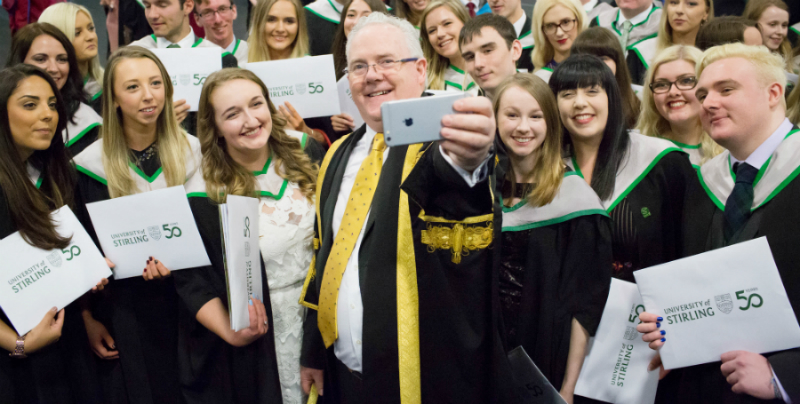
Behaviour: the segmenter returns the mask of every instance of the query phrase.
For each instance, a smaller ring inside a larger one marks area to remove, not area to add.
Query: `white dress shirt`
[[[229,46],[223,49],[223,53],[227,52],[228,53],[233,54],[233,52],[236,46],[237,42],[235,35],[234,34],[232,42],[229,45]]]
[[[522,30],[525,24],[526,18],[527,18],[526,14],[523,9],[523,11],[522,15],[515,23],[514,21],[513,25],[518,39],[521,34],[522,34]]]
[[[191,48],[196,41],[196,37],[192,29],[190,33],[185,37],[176,43],[182,48]],[[162,37],[156,37],[156,42],[157,48],[166,48],[174,43]]]
[[[752,153],[743,161],[758,170],[763,166],[763,165],[772,155],[784,139],[787,134],[791,131],[793,124],[786,118],[772,135],[766,140]],[[732,168],[734,164],[743,162],[735,158],[731,153],[730,160],[731,166]]]
[[[338,333],[338,337],[333,345],[336,357],[352,371],[363,372],[362,355],[363,308],[359,279],[359,253],[371,209],[365,219],[360,233],[346,265],[339,289],[336,314]],[[333,240],[337,236],[358,171],[361,165],[370,153],[373,140],[377,132],[366,125],[366,132],[355,146],[349,157],[342,180],[332,220]],[[470,187],[483,180],[488,172],[488,163],[492,154],[471,174],[455,164],[440,148],[444,158],[462,177]],[[389,154],[390,146],[385,147],[382,163],[385,163]]]
[[[598,2],[598,0],[588,0],[590,1],[584,4],[583,3],[583,7],[586,12],[587,13],[591,12],[597,4]]]
[[[652,2],[646,10],[630,19],[633,26],[634,26],[645,21],[649,15],[653,7]],[[623,28],[623,23],[628,20],[620,10],[619,15],[618,13],[617,28],[621,31]]]
[[[772,155],[782,142],[794,126],[787,117],[772,135],[768,138],[752,153],[743,161],[758,170],[759,170]],[[789,396],[782,386],[775,373],[770,367],[772,375],[778,388],[782,395],[783,399],[787,404],[791,404],[792,402]],[[735,158],[731,153],[730,158],[731,168],[734,164],[743,162]]]

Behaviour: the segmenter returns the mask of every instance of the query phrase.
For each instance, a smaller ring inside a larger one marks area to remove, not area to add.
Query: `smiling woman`
[[[429,5],[423,14],[421,20],[421,41],[423,52],[428,63],[428,89],[454,91],[458,92],[467,91],[477,94],[479,88],[472,79],[465,71],[466,65],[459,49],[460,32],[464,25],[470,18],[467,10],[459,0],[439,0]]]
[[[793,60],[792,45],[788,38],[789,18],[789,9],[786,3],[781,0],[752,0],[748,2],[742,17],[744,17],[757,22],[757,26],[761,33],[763,41],[763,45],[770,49],[772,52],[780,54],[786,61],[786,72],[793,72],[796,67]]]
[[[309,46],[305,15],[302,11],[302,4],[297,0],[264,0],[259,2],[253,10],[251,33],[248,39],[249,54],[248,61],[252,63],[301,57],[308,55],[309,51]]]
[[[104,70],[101,65],[98,50],[98,38],[93,20],[88,10],[84,7],[74,3],[66,2],[52,5],[46,9],[39,18],[39,22],[49,23],[61,30],[71,42],[74,48],[78,65],[83,82],[87,101],[98,114],[102,113],[102,86]]]

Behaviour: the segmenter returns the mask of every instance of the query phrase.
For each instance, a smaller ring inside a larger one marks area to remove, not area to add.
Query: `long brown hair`
[[[67,123],[66,109],[57,86],[49,74],[35,67],[24,64],[20,64],[0,71],[0,117],[4,117],[0,126],[0,165],[0,187],[5,196],[12,221],[25,241],[30,245],[46,250],[65,248],[70,243],[71,237],[63,237],[58,234],[50,215],[52,210],[66,204],[74,209],[74,198],[75,177],[70,168],[68,155],[61,134]],[[20,156],[13,139],[9,121],[8,100],[23,80],[33,76],[41,77],[49,84],[55,96],[58,122],[54,137],[46,150],[36,151],[26,161],[41,172],[42,181],[41,189],[37,189],[29,178],[26,168],[26,163]]]
[[[129,169],[130,153],[122,124],[123,118],[121,110],[115,107],[116,92],[114,84],[117,76],[116,71],[119,64],[126,59],[148,59],[154,62],[160,71],[165,93],[164,107],[157,119],[156,128],[158,152],[167,186],[183,185],[186,180],[186,155],[191,149],[184,130],[179,126],[174,111],[172,82],[163,64],[150,50],[136,46],[126,46],[113,53],[109,60],[103,84],[103,124],[100,131],[100,136],[103,140],[103,163],[107,178],[109,194],[113,198],[134,194],[140,192]]]
[[[800,125],[800,85],[797,85],[791,92],[787,100],[788,109],[787,112],[787,116],[794,125]]]
[[[341,79],[344,75],[343,71],[347,66],[346,50],[347,38],[344,31],[344,24],[349,8],[354,1],[355,0],[349,0],[344,5],[341,14],[340,21],[336,29],[336,32],[332,46],[331,53],[333,54],[335,71],[337,80]],[[368,5],[372,12],[378,12],[387,13],[386,5],[380,0],[360,0],[363,1]]]
[[[231,158],[227,151],[227,145],[224,138],[218,133],[215,117],[214,107],[211,100],[214,91],[228,81],[240,79],[251,81],[259,86],[267,102],[272,120],[272,128],[268,142],[269,149],[272,154],[275,169],[278,175],[290,181],[297,183],[304,196],[311,202],[316,190],[317,168],[305,153],[299,140],[285,133],[286,120],[280,116],[270,99],[267,87],[255,74],[248,70],[236,68],[226,68],[211,74],[205,82],[199,103],[198,122],[198,136],[203,156],[203,176],[206,186],[208,197],[219,203],[224,203],[227,195],[256,196],[256,180],[253,174]]]
[[[758,21],[765,10],[773,6],[790,13],[788,6],[783,0],[749,0],[742,15],[744,17],[753,21],[759,22]],[[787,32],[777,51],[786,61],[785,69],[790,72],[793,72],[794,67],[792,46]],[[756,26],[761,32],[761,28],[757,22]]]
[[[493,104],[494,114],[498,117],[498,110],[504,94],[510,88],[517,87],[529,93],[539,103],[546,125],[546,135],[542,145],[535,152],[537,156],[533,171],[533,182],[535,186],[527,196],[528,203],[534,206],[544,206],[553,201],[561,185],[564,172],[564,165],[561,158],[562,140],[562,128],[556,99],[550,87],[539,77],[524,73],[517,73],[512,76],[507,77],[497,88]],[[511,182],[511,191],[513,195],[517,186],[513,165],[509,164],[505,180]],[[510,200],[505,203],[510,207]]]
[[[593,27],[587,29],[577,36],[571,49],[571,55],[584,54],[590,54],[601,58],[605,56],[611,58],[616,64],[615,76],[622,98],[622,105],[627,129],[633,129],[636,125],[641,106],[640,100],[633,91],[631,78],[625,57],[619,41],[615,34],[611,30],[600,27]]]

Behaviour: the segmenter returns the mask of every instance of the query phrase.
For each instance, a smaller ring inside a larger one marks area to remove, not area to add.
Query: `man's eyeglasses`
[[[344,69],[344,73],[356,77],[361,77],[365,76],[371,67],[375,67],[376,72],[383,72],[398,69],[403,63],[416,61],[420,59],[415,57],[413,58],[408,58],[397,60],[383,60],[377,63],[372,64],[362,63],[354,63],[349,67]]]
[[[221,6],[215,10],[209,9],[205,10],[199,14],[200,18],[207,21],[212,21],[215,17],[216,14],[218,14],[222,17],[228,17],[232,11],[232,6]]]
[[[652,83],[649,86],[653,93],[660,94],[669,92],[673,84],[675,85],[678,90],[691,90],[695,88],[697,84],[697,80],[696,76],[683,76],[672,82],[667,80],[659,80]]]
[[[548,23],[544,25],[543,29],[546,34],[554,34],[560,26],[563,32],[569,32],[575,28],[576,19],[565,19],[557,23]]]

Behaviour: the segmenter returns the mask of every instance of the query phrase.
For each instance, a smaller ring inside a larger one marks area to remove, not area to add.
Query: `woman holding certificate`
[[[68,206],[82,219],[86,219],[85,211],[76,199],[74,173],[70,167],[68,154],[60,137],[67,120],[67,111],[55,81],[47,73],[37,68],[22,64],[0,71],[0,115],[5,124],[0,127],[0,238],[4,238],[18,231],[30,245],[46,250],[66,248],[71,240],[58,234],[50,217],[51,211],[64,205]],[[10,354],[0,353],[0,402],[12,404],[34,403],[100,403],[100,399],[94,377],[91,354],[87,348],[78,308],[73,304],[58,312],[53,307],[34,329],[25,335],[19,336],[4,313],[0,310],[0,347]]]
[[[466,91],[476,95],[479,89],[471,77],[464,71],[465,63],[459,48],[459,38],[461,29],[470,18],[467,10],[459,0],[441,0],[433,3],[422,13],[421,38],[422,47],[425,57],[429,61],[428,70],[428,90],[441,90],[461,92]]]
[[[89,104],[98,114],[102,114],[102,86],[104,70],[100,63],[100,58],[98,50],[98,38],[90,12],[83,6],[70,2],[64,2],[51,5],[43,11],[37,22],[48,22],[60,30],[70,39],[75,51],[77,60],[84,86],[84,92]]]
[[[693,166],[698,167],[711,158],[722,152],[723,148],[713,141],[703,129],[700,117],[701,106],[694,94],[697,81],[695,66],[702,56],[702,52],[693,46],[677,45],[668,48],[658,54],[653,61],[651,67],[646,76],[643,94],[642,111],[637,128],[643,134],[667,139],[687,153]]]
[[[204,87],[199,107],[198,126],[203,155],[203,173],[191,179],[187,185],[190,203],[212,264],[208,267],[175,272],[176,285],[183,302],[180,313],[179,356],[182,390],[188,403],[259,403],[303,403],[300,381],[300,354],[304,309],[298,302],[305,277],[311,262],[317,165],[311,162],[322,159],[325,150],[305,134],[285,129],[286,123],[270,101],[267,88],[255,74],[245,69],[224,69],[209,76]],[[219,205],[226,202],[226,194],[259,198],[259,241],[261,255],[262,289],[268,297],[263,303],[254,298],[249,299],[250,327],[236,332],[231,330],[223,241],[221,237]]]
[[[199,141],[182,130],[177,122],[172,103],[173,87],[165,68],[154,54],[141,47],[129,46],[116,51],[109,60],[104,83],[104,123],[100,138],[73,159],[79,171],[80,188],[86,202],[95,202],[184,184],[196,172],[201,160]],[[104,362],[110,369],[105,372],[108,401],[140,403],[179,403],[178,368],[177,363],[178,297],[168,268],[155,257],[150,257],[143,266],[142,277],[113,281],[104,300],[93,313],[84,312],[84,320],[92,348],[102,360],[119,358],[119,362]]]
[[[565,163],[579,175],[594,189],[612,220],[613,261],[613,276],[634,283],[633,271],[680,258],[680,219],[683,213],[683,196],[688,183],[696,179],[696,175],[684,153],[668,141],[629,132],[626,128],[619,89],[609,68],[598,57],[587,55],[573,55],[555,70],[549,84],[557,99],[562,123],[565,129]]]
[[[309,41],[307,27],[302,5],[299,0],[262,0],[253,9],[251,34],[248,39],[249,54],[248,59],[249,63],[298,58],[308,56],[309,52]],[[308,134],[323,144],[327,144],[323,130],[315,130],[310,128],[289,102],[284,105],[278,107],[280,113],[285,117],[290,128]],[[315,127],[324,127],[329,117],[310,120]]]
[[[496,90],[494,106],[499,138],[508,155],[508,166],[497,168],[501,187],[503,217],[501,265],[499,284],[500,300],[507,348],[523,347],[545,376],[568,402],[572,402],[574,390],[584,359],[589,336],[595,334],[608,296],[612,257],[611,224],[600,200],[589,185],[574,171],[566,171],[561,158],[562,129],[555,98],[545,82],[529,74],[518,73],[503,81]]]
[[[78,154],[97,139],[102,120],[100,116],[87,104],[75,51],[67,37],[58,29],[52,25],[45,23],[34,23],[23,27],[13,38],[11,49],[6,66],[12,66],[19,63],[24,63],[36,66],[49,73],[55,81],[67,109],[67,118],[62,136],[69,152],[74,156]]]

